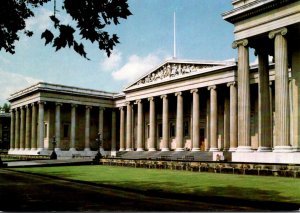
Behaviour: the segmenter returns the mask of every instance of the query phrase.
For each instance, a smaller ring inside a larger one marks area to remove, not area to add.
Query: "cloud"
[[[107,57],[105,53],[105,58],[101,63],[100,65],[102,70],[107,71],[113,71],[115,69],[119,68],[122,61],[122,53],[116,49],[117,50],[114,50],[110,56],[111,57]]]
[[[113,78],[116,80],[124,80],[129,82],[134,80],[150,71],[152,69],[160,63],[165,58],[160,57],[156,54],[149,54],[145,57],[141,57],[137,55],[134,55],[130,56],[128,62],[118,70],[113,72],[112,73]]]
[[[28,18],[26,21],[26,29],[29,30],[35,31],[36,30],[40,32],[45,31],[43,30],[48,29],[53,25],[51,20],[50,20],[49,16],[53,15],[53,11],[43,8],[39,8],[35,14],[35,16],[33,17]]]
[[[0,103],[3,102],[1,103],[7,102],[7,99],[10,95],[11,94],[19,90],[23,89],[36,83],[42,81],[31,77],[25,76],[23,75],[10,72],[7,72],[0,69],[0,82],[1,88],[0,99]]]

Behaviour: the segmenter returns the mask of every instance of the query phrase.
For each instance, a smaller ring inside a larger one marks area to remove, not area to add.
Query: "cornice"
[[[222,14],[224,20],[225,20],[233,24],[235,23],[249,18],[278,8],[297,1],[299,0],[257,0],[255,1],[233,9]]]

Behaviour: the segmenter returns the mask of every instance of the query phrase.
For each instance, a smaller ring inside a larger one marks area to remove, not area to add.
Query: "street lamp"
[[[56,141],[56,139],[54,135],[52,140],[53,150],[50,156],[50,159],[57,159],[57,155],[55,151]]]
[[[100,150],[102,145],[102,142],[101,133],[98,133],[97,136],[96,141],[98,149],[98,150],[97,154],[96,154],[94,159],[93,160],[94,164],[99,164],[99,162],[102,157]]]

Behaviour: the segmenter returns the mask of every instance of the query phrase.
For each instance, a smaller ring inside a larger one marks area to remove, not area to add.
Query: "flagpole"
[[[173,54],[173,58],[176,58],[176,17],[175,12],[174,10],[174,15],[173,19],[174,23],[174,39],[173,43],[174,41],[173,45],[173,49],[174,53]]]

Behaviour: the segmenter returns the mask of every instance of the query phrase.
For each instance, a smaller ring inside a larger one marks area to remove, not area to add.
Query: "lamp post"
[[[54,135],[52,140],[53,150],[50,156],[50,159],[57,159],[57,155],[55,151],[56,141],[56,139]]]
[[[93,160],[94,164],[99,164],[100,162],[100,160],[102,157],[100,150],[101,149],[102,143],[101,133],[98,133],[97,136],[96,141],[98,149],[97,154],[96,154],[94,159]]]

